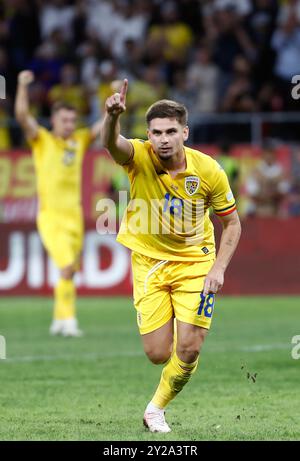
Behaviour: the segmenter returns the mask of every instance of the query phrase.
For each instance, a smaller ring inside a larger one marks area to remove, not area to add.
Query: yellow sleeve
[[[213,185],[211,197],[211,204],[214,210],[215,214],[220,216],[224,216],[233,212],[236,208],[236,204],[235,199],[231,190],[229,182],[226,174],[222,167],[215,161],[216,167],[213,177]]]
[[[133,171],[138,171],[139,167],[143,161],[144,155],[143,157],[143,153],[145,148],[145,140],[137,139],[129,139],[129,142],[132,144],[133,148],[133,154],[129,160],[125,163],[121,165],[124,168],[128,174],[133,173],[135,172]]]
[[[28,144],[31,148],[34,155],[40,155],[43,151],[42,147],[47,140],[50,133],[47,129],[39,125],[38,127],[37,136],[33,139],[27,139]]]
[[[91,129],[89,128],[81,128],[75,131],[75,136],[80,142],[85,153],[91,143],[92,139],[91,133]]]

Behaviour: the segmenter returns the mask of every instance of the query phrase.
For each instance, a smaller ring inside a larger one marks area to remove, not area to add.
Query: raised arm
[[[203,291],[203,295],[205,296],[210,293],[216,293],[222,288],[224,281],[224,273],[235,251],[239,241],[241,233],[241,226],[237,211],[235,211],[230,214],[223,216],[217,216],[221,221],[223,228],[220,245],[216,260],[214,264],[205,279]]]
[[[108,149],[111,155],[118,164],[125,164],[133,155],[133,146],[127,139],[120,135],[120,123],[119,119],[121,114],[126,111],[126,96],[128,85],[127,79],[125,79],[121,88],[120,93],[116,93],[107,99],[105,105],[105,114],[101,122],[100,138],[104,147]]]
[[[36,138],[38,133],[38,123],[30,113],[29,110],[28,85],[34,80],[34,75],[31,71],[25,70],[19,73],[18,78],[18,83],[15,104],[15,116],[17,120],[20,124],[24,132],[25,136],[28,140]]]

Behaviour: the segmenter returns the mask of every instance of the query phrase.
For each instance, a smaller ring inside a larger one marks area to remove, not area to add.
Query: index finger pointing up
[[[128,80],[126,79],[124,79],[120,92],[120,101],[123,103],[125,103],[126,99],[126,97],[128,86]]]

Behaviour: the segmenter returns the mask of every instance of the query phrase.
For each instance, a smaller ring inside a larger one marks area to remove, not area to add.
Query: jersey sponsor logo
[[[188,195],[192,196],[193,195],[198,191],[200,183],[200,181],[199,177],[195,176],[189,176],[185,178],[185,189],[188,194]]]
[[[202,247],[201,250],[202,250],[204,254],[208,254],[209,252],[208,248],[206,247]]]

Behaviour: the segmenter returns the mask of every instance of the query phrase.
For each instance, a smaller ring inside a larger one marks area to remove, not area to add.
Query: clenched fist
[[[19,84],[27,86],[34,81],[34,76],[33,72],[32,72],[28,70],[23,70],[25,71],[21,71],[18,75],[18,82]]]
[[[108,98],[107,99],[105,104],[105,108],[108,114],[115,116],[117,116],[124,112],[126,109],[126,97],[128,86],[128,80],[124,79],[122,86],[120,90],[120,93],[116,93]]]

